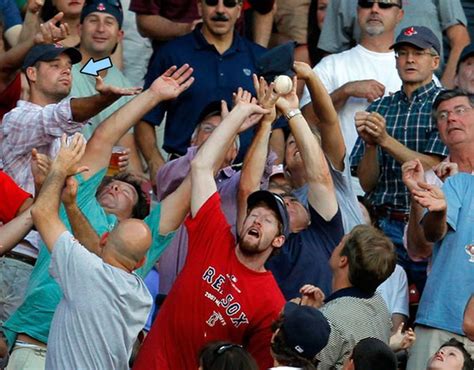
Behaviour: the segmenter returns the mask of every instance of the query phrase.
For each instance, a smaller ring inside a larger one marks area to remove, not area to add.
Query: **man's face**
[[[81,48],[93,56],[104,57],[111,55],[114,48],[123,36],[123,31],[119,29],[118,23],[115,17],[107,13],[94,12],[86,16],[81,26]]]
[[[44,95],[49,97],[58,102],[69,95],[72,86],[71,63],[70,57],[66,54],[62,54],[50,61],[44,61],[38,62],[35,67],[30,67],[26,70],[29,79],[33,82],[32,88]]]
[[[373,3],[372,8],[363,8],[358,5],[358,19],[361,30],[371,36],[377,36],[382,34],[385,32],[393,32],[398,23],[400,22],[403,17],[403,10],[395,5],[385,9],[381,8],[378,3]]]
[[[309,213],[307,209],[303,205],[295,196],[286,194],[282,196],[284,197],[285,203],[289,218],[291,232],[298,232],[303,230],[307,228],[309,224],[310,220]]]
[[[280,235],[279,228],[279,221],[274,211],[264,206],[257,206],[251,209],[245,220],[240,234],[241,238],[239,243],[239,247],[244,254],[251,255],[261,254],[274,247],[274,239]]]
[[[133,209],[138,200],[138,195],[135,189],[131,184],[122,181],[114,180],[101,189],[97,197],[99,204],[110,213],[115,214],[120,219],[131,217]]]
[[[432,79],[433,73],[439,66],[439,56],[432,56],[429,49],[420,49],[410,45],[400,45],[396,51],[396,66],[399,75],[404,84],[415,84],[424,85],[429,83]]]
[[[294,136],[290,134],[287,140],[285,150],[285,160],[286,166],[290,172],[295,172],[294,170],[298,169],[303,166],[303,162],[301,156],[301,154],[297,146]]]
[[[236,1],[236,6],[230,7],[226,7],[224,4],[224,0],[217,0],[217,4],[213,6],[207,5],[206,0],[202,0],[198,2],[198,9],[203,21],[203,30],[208,31],[212,36],[219,37],[226,36],[233,33],[235,24],[240,15],[242,6],[240,1]]]
[[[460,96],[442,102],[438,107],[437,112],[437,122],[441,140],[450,148],[451,147],[458,144],[465,144],[474,145],[474,110],[471,106],[468,97]]]
[[[466,92],[470,94],[474,94],[474,55],[464,60],[459,66],[459,70],[456,76],[455,80],[455,84],[461,89]]]
[[[428,370],[462,370],[464,363],[464,357],[462,353],[458,348],[449,346],[445,346],[438,350],[433,357],[429,360]]]

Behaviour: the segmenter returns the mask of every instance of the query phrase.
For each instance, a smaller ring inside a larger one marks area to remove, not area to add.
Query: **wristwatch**
[[[296,108],[289,111],[285,116],[288,121],[292,118],[298,115],[302,115],[301,110]]]

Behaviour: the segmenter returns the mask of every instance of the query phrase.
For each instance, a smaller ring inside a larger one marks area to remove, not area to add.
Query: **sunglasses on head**
[[[358,4],[361,8],[368,9],[372,8],[375,3],[377,3],[380,9],[387,9],[391,8],[395,6],[401,8],[400,4],[391,2],[381,2],[375,1],[359,0],[358,3]]]
[[[240,3],[240,0],[223,0],[223,2],[224,6],[228,8],[232,8],[236,6]],[[219,0],[204,0],[205,4],[208,6],[217,6]]]

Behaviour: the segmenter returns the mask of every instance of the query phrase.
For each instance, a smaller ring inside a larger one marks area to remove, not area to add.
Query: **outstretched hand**
[[[416,189],[412,191],[412,195],[416,202],[420,204],[422,207],[426,208],[431,212],[439,212],[447,210],[447,205],[446,200],[444,194],[440,188],[434,185],[431,185],[423,182],[419,182],[418,185],[420,189]]]
[[[295,61],[293,66],[293,70],[295,71],[298,78],[299,79],[306,81],[310,79],[315,73],[311,67],[306,63],[297,61]]]
[[[266,121],[273,123],[276,118],[276,103],[280,95],[275,91],[273,82],[269,85],[263,77],[258,78],[254,73],[253,78],[254,87],[257,93],[258,103],[263,107],[270,110],[270,113],[265,116]]]
[[[288,94],[280,96],[277,101],[276,105],[279,111],[283,114],[287,114],[290,110],[299,108],[299,99],[297,95],[297,78],[295,75],[293,78],[293,85],[292,89]]]
[[[191,77],[193,70],[188,64],[185,64],[178,69],[175,65],[171,67],[153,82],[149,89],[160,96],[164,100],[169,100],[173,99],[177,97],[184,91],[190,87],[194,81],[194,77]]]
[[[123,96],[137,95],[142,91],[142,87],[132,87],[124,88],[105,84],[101,76],[96,76],[96,85],[95,87],[97,92],[104,96],[114,96],[118,97]]]
[[[78,165],[81,159],[85,152],[86,146],[86,142],[82,134],[76,133],[70,140],[68,144],[68,138],[64,133],[61,139],[61,147],[52,165],[53,169],[65,172],[67,176],[71,176],[89,170],[86,166],[79,167]]]
[[[233,93],[233,101],[234,107],[240,103],[246,103],[257,104],[257,100],[250,92],[239,87],[237,91]],[[238,133],[240,133],[253,126],[260,121],[264,114],[258,113],[253,113],[244,121],[239,130]]]
[[[412,328],[408,328],[405,332],[402,332],[405,323],[402,322],[397,329],[397,332],[393,334],[390,338],[390,348],[395,352],[406,349],[410,348],[416,340],[416,335]]]

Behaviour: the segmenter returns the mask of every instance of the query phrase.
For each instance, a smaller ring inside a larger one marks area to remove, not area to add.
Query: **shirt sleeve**
[[[85,276],[90,276],[96,269],[100,269],[104,262],[96,255],[86,250],[73,236],[69,231],[65,231],[60,235],[55,244],[51,256],[51,263],[49,269],[50,274],[58,283],[66,299],[79,296],[82,289],[90,289],[91,285],[85,284]]]
[[[324,23],[318,43],[318,48],[330,53],[338,53],[348,49],[355,44],[353,37],[353,30],[355,21],[356,9],[355,1],[346,1],[343,5],[341,0],[331,0],[327,8]]]
[[[456,232],[456,226],[458,222],[460,211],[463,204],[463,199],[466,192],[464,179],[471,175],[462,173],[448,178],[444,184],[442,190],[445,196],[447,203],[447,222],[450,227]]]
[[[461,24],[465,26],[468,24],[462,5],[460,0],[437,0],[436,2],[438,3],[437,7],[442,30],[445,31],[450,27],[457,24]]]
[[[6,223],[13,219],[17,214],[19,209],[28,198],[31,198],[31,194],[28,193],[23,190],[6,174],[2,171],[0,171],[0,222]]]
[[[395,287],[393,302],[391,309],[391,315],[395,313],[404,315],[409,317],[409,305],[408,288],[407,275],[401,266],[397,265],[396,270],[397,273],[396,278],[397,285]]]
[[[0,0],[0,14],[4,22],[4,32],[8,31],[11,27],[23,24],[20,12],[17,6],[13,0]]]
[[[41,109],[32,111],[21,111],[13,113],[17,116],[20,112],[22,117],[15,117],[12,115],[6,115],[3,122],[4,128],[4,139],[9,141],[9,149],[15,155],[22,155],[29,152],[36,147],[43,146],[52,142],[57,138],[61,137],[63,133],[70,135],[80,131],[86,122],[76,122],[72,120],[72,113],[70,105],[71,98],[67,98],[56,104],[51,104],[47,105]]]
[[[207,246],[208,248],[212,247],[216,239],[222,240],[222,236],[226,231],[231,235],[230,227],[221,208],[221,199],[219,193],[215,192],[201,207],[193,219],[190,215],[186,220],[185,223],[188,233],[189,240],[188,247],[191,253],[196,246]]]
[[[153,267],[159,258],[165,250],[169,245],[173,238],[176,232],[172,232],[166,235],[161,235],[159,232],[159,228],[161,217],[161,203],[158,203],[153,209],[149,215],[145,218],[145,222],[149,227],[151,231],[152,235],[152,243],[147,253],[144,265],[140,268],[135,271],[138,276],[142,277],[146,276]]]

